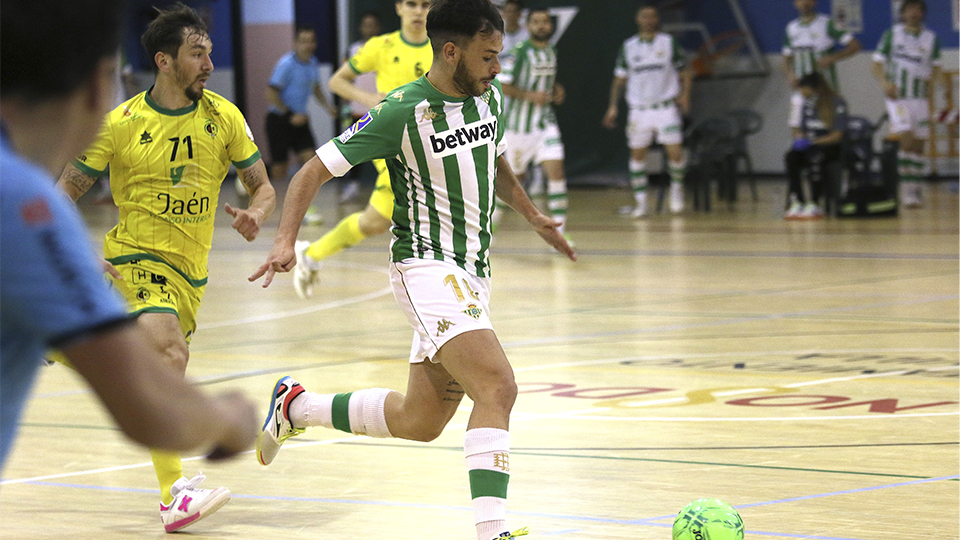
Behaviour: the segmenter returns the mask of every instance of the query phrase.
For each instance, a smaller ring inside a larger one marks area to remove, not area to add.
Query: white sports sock
[[[478,540],[489,540],[506,530],[506,505],[507,487],[509,480],[509,457],[510,435],[506,430],[494,428],[475,428],[465,432],[464,447],[469,475]]]

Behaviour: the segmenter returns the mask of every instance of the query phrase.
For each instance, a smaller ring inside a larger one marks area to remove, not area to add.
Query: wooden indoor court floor
[[[668,540],[674,515],[688,502],[699,497],[716,497],[738,507],[750,539],[890,540],[958,538],[958,440],[958,197],[944,185],[932,186],[930,206],[890,219],[787,223],[780,218],[783,182],[761,183],[761,202],[740,201],[737,209],[630,220],[616,214],[629,198],[625,190],[583,190],[571,195],[570,230],[582,259],[573,264],[550,252],[515,214],[507,216],[495,238],[492,318],[522,390],[513,413],[509,516],[511,527],[530,526],[530,539]],[[286,275],[266,290],[245,281],[269,251],[279,211],[261,238],[249,245],[231,230],[222,203],[237,200],[231,186],[223,192],[206,293],[187,375],[210,393],[239,387],[254,397],[265,414],[274,381],[288,373],[313,392],[341,392],[374,386],[404,390],[411,332],[388,290],[385,235],[327,261],[316,298],[298,300]],[[228,486],[234,499],[215,515],[185,530],[186,537],[200,539],[474,539],[469,493],[461,445],[470,403],[466,400],[444,434],[432,444],[362,438],[316,427],[286,444],[271,467],[259,466],[251,452],[225,464],[189,457],[184,464],[187,477],[203,470],[207,487]],[[0,486],[0,539],[99,539],[163,538],[155,479],[147,452],[126,442],[83,384],[68,369],[44,367],[24,418],[20,437]],[[114,208],[82,204],[97,239],[116,218]],[[305,228],[300,237],[318,236],[338,219],[336,207],[322,203],[327,224]],[[330,185],[320,194],[335,200]]]

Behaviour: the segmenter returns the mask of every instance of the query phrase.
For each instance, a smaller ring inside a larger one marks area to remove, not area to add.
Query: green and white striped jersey
[[[625,99],[630,108],[650,108],[663,106],[677,97],[681,89],[678,70],[682,69],[686,63],[685,55],[671,35],[659,32],[650,40],[641,39],[639,35],[635,35],[625,40],[614,67],[614,77],[626,79]]]
[[[819,71],[817,60],[826,55],[837,45],[846,46],[853,40],[853,35],[836,28],[831,18],[823,14],[817,14],[814,19],[806,23],[802,22],[799,18],[788,23],[785,31],[782,51],[783,55],[793,57],[794,74],[798,79],[812,72]],[[838,85],[835,63],[822,73],[835,89]]]
[[[457,98],[441,93],[424,77],[395,89],[378,105],[346,131],[317,150],[318,157],[333,175],[342,176],[357,164],[374,159],[386,159],[394,195],[391,260],[397,262],[413,258],[447,261],[478,277],[490,277],[489,251],[491,236],[491,215],[494,208],[497,159],[506,149],[500,118],[503,112],[503,95],[500,83],[494,80],[489,90],[480,96]]]
[[[555,47],[549,43],[540,49],[529,40],[525,40],[515,46],[504,59],[498,79],[503,83],[510,84],[523,91],[551,93],[556,80],[557,64],[557,52]],[[531,102],[508,98],[506,99],[505,129],[512,132],[525,133],[545,129],[547,123],[556,123],[554,111],[551,104],[537,105]]]
[[[904,24],[897,24],[883,34],[873,57],[875,61],[885,63],[887,79],[896,84],[899,98],[926,98],[933,67],[941,65],[941,50],[939,40],[934,32],[926,28],[917,33],[910,32]]]

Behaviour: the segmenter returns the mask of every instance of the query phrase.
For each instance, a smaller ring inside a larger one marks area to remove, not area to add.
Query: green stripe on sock
[[[509,480],[509,475],[502,472],[483,469],[475,469],[469,471],[469,480],[471,488],[471,496],[473,500],[479,497],[495,497],[503,499],[507,499],[507,488]]]
[[[349,420],[349,402],[352,393],[346,393],[336,394],[333,399],[332,406],[332,422],[335,429],[349,433],[352,433]]]

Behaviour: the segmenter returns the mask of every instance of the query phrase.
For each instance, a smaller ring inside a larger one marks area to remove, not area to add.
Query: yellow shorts
[[[392,220],[392,216],[394,207],[394,196],[391,185],[389,173],[386,166],[385,160],[379,159],[372,161],[378,173],[374,190],[369,200],[369,204],[381,215],[388,220]]]
[[[197,326],[196,317],[205,289],[205,285],[197,286],[190,283],[184,275],[165,263],[149,260],[135,260],[115,266],[124,279],[120,280],[111,277],[111,281],[115,289],[126,299],[130,312],[135,314],[148,313],[172,313],[178,317],[181,328],[188,343]]]

